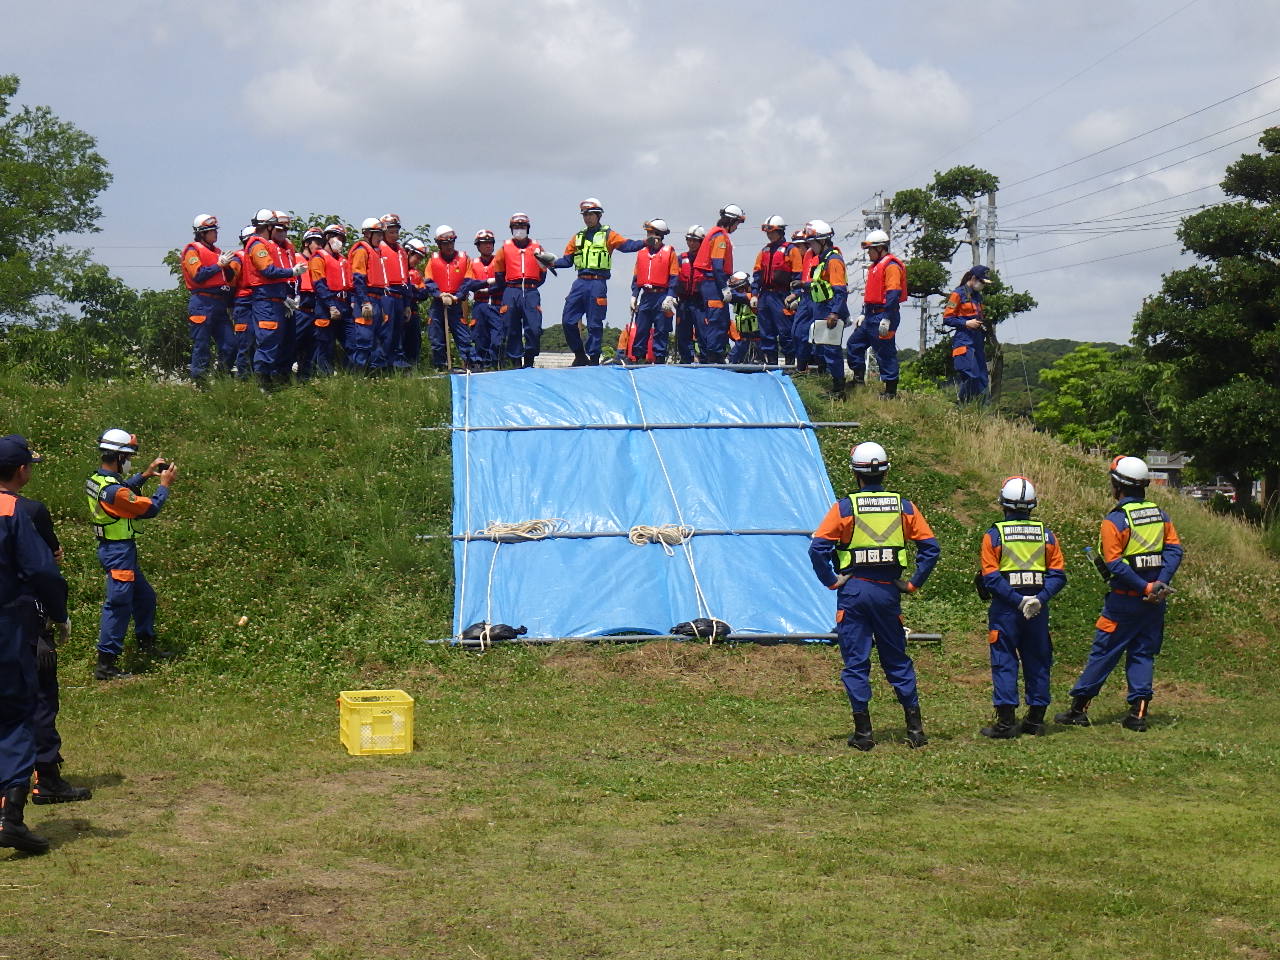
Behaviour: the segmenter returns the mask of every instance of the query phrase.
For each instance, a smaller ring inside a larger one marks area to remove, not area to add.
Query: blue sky
[[[1158,290],[1161,274],[1184,263],[1171,228],[1185,209],[1221,198],[1213,188],[1226,164],[1256,144],[1255,132],[1279,117],[1280,82],[1233,96],[1280,74],[1274,3],[1126,0],[1090,6],[1017,1],[777,4],[545,0],[485,4],[392,0],[185,4],[150,0],[68,1],[7,10],[9,47],[0,69],[21,76],[20,102],[46,104],[96,137],[115,179],[103,198],[102,232],[87,239],[101,260],[134,285],[167,284],[162,253],[187,239],[192,216],[209,211],[236,228],[259,207],[336,212],[353,221],[394,210],[408,223],[449,223],[466,239],[482,226],[502,231],[511,211],[528,211],[537,238],[558,249],[579,225],[577,202],[588,194],[603,199],[609,224],[634,237],[645,219],[662,216],[680,231],[733,201],[746,209],[749,221],[734,237],[745,260],[759,247],[758,223],[775,212],[795,224],[816,217],[834,220],[839,231],[861,230],[861,207],[873,193],[924,184],[935,169],[973,163],[1001,176],[999,270],[1041,303],[1003,333],[1012,342],[1047,336],[1123,341],[1143,296]],[[1091,159],[1015,184],[1228,97],[1230,101]],[[548,321],[556,317],[569,280],[562,275],[543,291]],[[618,278],[611,317],[621,318],[626,290]]]

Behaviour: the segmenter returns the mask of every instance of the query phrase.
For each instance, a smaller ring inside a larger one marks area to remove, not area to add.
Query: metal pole
[[[758,643],[769,645],[808,643],[815,641],[830,643],[836,640],[836,633],[762,633],[758,634],[732,634],[713,638],[668,634],[627,634],[596,636],[541,637],[520,637],[513,640],[491,641],[484,643],[479,639],[462,639],[454,637],[424,640],[425,644],[457,646],[466,649],[480,649],[497,644],[508,645],[540,646],[564,642],[599,643],[635,643],[664,640],[682,642],[714,642],[719,644]],[[915,643],[942,643],[941,633],[908,632],[907,641]]]
[[[992,190],[987,195],[987,217],[986,264],[991,270],[995,268],[997,218],[996,191]]]
[[[490,425],[464,427],[448,425],[418,427],[419,431],[494,432],[597,430],[637,430],[641,431],[684,429],[804,429],[827,428],[857,428],[861,424],[855,421],[827,422],[790,421],[770,423],[664,423],[642,424],[547,424]]]
[[[458,542],[494,542],[509,543],[532,542],[543,540],[560,539],[625,538],[630,537],[630,531],[566,531],[549,533],[539,536],[527,536],[519,534],[502,534],[494,535],[481,533],[467,534],[416,534],[416,540],[427,540],[447,538]],[[813,531],[797,529],[719,530],[694,530],[689,536],[796,536],[813,537]]]

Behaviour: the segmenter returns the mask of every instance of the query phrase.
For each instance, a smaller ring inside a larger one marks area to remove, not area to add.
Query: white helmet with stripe
[[[886,451],[880,444],[873,442],[862,442],[852,448],[850,461],[853,472],[859,476],[872,477],[881,477],[887,472],[890,466]]]
[[[1037,495],[1034,485],[1026,478],[1022,476],[1014,476],[1007,479],[1001,487],[999,498],[1000,506],[1010,510],[1022,510],[1029,511],[1037,507]]]

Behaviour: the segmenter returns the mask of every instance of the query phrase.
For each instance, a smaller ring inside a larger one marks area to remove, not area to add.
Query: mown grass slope
[[[51,504],[67,549],[76,634],[62,665],[67,775],[97,790],[90,803],[27,810],[56,846],[46,858],[1,857],[0,956],[160,958],[515,957],[1280,957],[1277,849],[1277,580],[1255,532],[1174,497],[1168,503],[1189,550],[1158,670],[1153,730],[1134,736],[1113,723],[994,745],[976,734],[990,707],[983,608],[970,587],[979,535],[997,514],[993,495],[1005,474],[1026,471],[1042,489],[1043,516],[1064,540],[1072,582],[1055,607],[1056,695],[1061,701],[1088,648],[1102,588],[1081,553],[1107,503],[1101,466],[1020,428],[918,396],[890,405],[859,396],[838,407],[802,386],[815,419],[861,419],[856,437],[882,441],[895,461],[894,484],[922,506],[943,543],[944,559],[925,592],[907,605],[910,626],[944,631],[946,643],[918,652],[930,748],[912,753],[901,744],[901,716],[882,691],[874,706],[883,743],[869,755],[850,752],[836,653],[828,648],[726,648],[658,643],[632,648],[501,649],[478,655],[420,643],[450,631],[451,567],[448,543],[413,538],[447,529],[450,491],[447,435],[416,429],[448,418],[445,380],[354,381],[343,377],[265,398],[245,385],[218,384],[207,394],[168,384],[2,385],[14,429],[48,456],[29,492]],[[101,587],[80,493],[99,431],[121,425],[143,437],[142,461],[163,452],[183,470],[169,508],[145,532],[143,561],[161,596],[161,631],[185,656],[131,680],[102,686],[87,679]],[[417,750],[406,758],[348,758],[337,743],[337,691],[370,686],[402,687],[417,697]],[[853,431],[830,431],[822,439],[837,489]],[[1112,681],[1094,711],[1100,721],[1119,718],[1123,687]]]

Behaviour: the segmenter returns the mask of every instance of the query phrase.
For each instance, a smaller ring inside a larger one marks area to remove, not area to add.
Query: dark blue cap
[[[15,434],[0,437],[0,466],[11,467],[41,462],[42,458],[32,452],[24,437]]]
[[[970,273],[973,278],[981,280],[987,280],[990,271],[988,267],[984,265],[976,265],[971,268]]]

